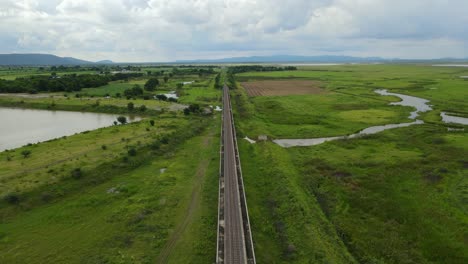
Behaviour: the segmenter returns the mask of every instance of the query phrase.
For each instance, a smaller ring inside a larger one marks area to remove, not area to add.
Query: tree
[[[156,78],[150,78],[145,84],[144,86],[145,90],[150,91],[154,91],[159,84],[159,80]]]
[[[155,122],[154,120],[150,120],[149,122],[151,126],[154,126]]]
[[[182,89],[184,85],[183,83],[177,83],[177,89]]]
[[[165,83],[168,83],[166,82],[170,79],[169,78],[166,74],[166,76],[163,77],[165,78],[163,78]]]
[[[127,120],[125,116],[120,116],[118,118],[117,116],[118,123],[119,121],[122,125],[123,124],[127,123]]]
[[[124,95],[127,97],[131,97],[138,96],[143,94],[143,90],[139,85],[135,85],[130,89],[128,89],[124,90]]]
[[[134,104],[131,102],[130,101],[127,105],[127,107],[129,111],[133,111],[134,109]]]
[[[167,101],[167,96],[163,94],[158,94],[160,95],[156,95],[156,97],[158,100]]]
[[[200,105],[196,104],[191,104],[191,105],[183,110],[185,115],[189,115],[191,113],[201,113],[202,109],[201,109]]]
[[[139,111],[143,112],[147,110],[145,109],[147,109],[145,105],[141,105],[139,108]]]
[[[201,110],[200,105],[196,104],[191,104],[190,106],[189,104],[188,110],[189,108],[190,112],[196,113],[201,112]]]
[[[31,155],[31,151],[29,150],[23,150],[21,153],[25,159],[26,158],[29,157]]]

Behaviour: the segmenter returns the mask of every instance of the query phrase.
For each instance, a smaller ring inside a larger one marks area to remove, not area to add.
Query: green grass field
[[[308,138],[350,134],[367,127],[388,123],[409,122],[408,116],[413,108],[387,105],[398,98],[378,96],[372,90],[384,88],[394,92],[417,96],[431,100],[434,110],[421,116],[427,123],[423,125],[391,130],[358,139],[340,140],[309,147],[282,148],[270,141],[251,144],[244,140],[240,140],[240,152],[258,263],[464,263],[468,261],[466,238],[468,231],[467,202],[468,170],[468,137],[466,132],[448,132],[438,113],[443,110],[455,111],[465,117],[468,113],[468,83],[459,77],[468,73],[465,68],[444,68],[410,65],[344,65],[346,66],[304,67],[297,71],[281,72],[250,72],[237,75],[237,81],[283,79],[306,79],[322,81],[326,93],[298,96],[248,97],[242,87],[232,91],[238,137],[248,136],[254,139],[259,135],[265,134],[273,138]]]
[[[139,79],[127,81],[117,81],[109,83],[109,84],[102,87],[94,88],[85,88],[78,92],[76,93],[92,96],[100,96],[100,97],[104,96],[109,95],[113,97],[118,93],[123,94],[124,90],[132,88],[135,85],[140,85],[142,88],[147,80],[142,78],[143,79]]]
[[[140,78],[124,82],[116,82],[100,88],[83,89],[81,99],[70,94],[66,97],[61,93],[33,96],[0,96],[0,105],[29,108],[121,113],[128,113],[127,104],[131,101],[137,108],[145,104],[148,109],[143,112],[136,110],[132,112],[144,117],[140,122],[103,128],[7,151],[0,152],[0,253],[0,263],[212,263],[216,254],[216,233],[219,157],[219,115],[207,116],[192,115],[186,116],[179,111],[183,105],[154,100],[114,98],[114,95],[136,84],[143,86],[147,79]],[[211,76],[185,76],[172,78],[166,83],[161,85],[155,93],[175,90],[177,83],[197,77],[196,82],[183,88],[187,95],[183,103],[219,103],[220,92],[212,87]],[[21,153],[28,149],[31,154],[26,159]],[[206,101],[202,91],[208,91]],[[108,93],[113,98],[103,98]],[[153,127],[149,120],[155,120]],[[197,92],[189,95],[192,89]]]
[[[209,126],[202,135],[194,137],[172,149],[167,149],[164,154],[144,161],[140,166],[109,177],[107,180],[87,186],[82,186],[82,190],[66,194],[60,199],[27,208],[3,208],[2,213],[2,221],[0,225],[0,248],[2,252],[0,260],[5,263],[42,263],[47,262],[62,263],[153,263],[160,258],[171,263],[180,263],[186,261],[193,263],[209,263],[214,257],[216,238],[216,232],[206,232],[202,230],[216,230],[217,207],[210,203],[217,198],[218,142],[217,119],[211,121]],[[104,151],[97,146],[95,151],[115,153],[126,149],[116,144]],[[65,182],[49,182],[46,189],[60,188],[68,180],[61,180]],[[37,156],[47,155],[36,148],[33,153]],[[81,153],[78,159],[86,159],[92,156]],[[117,158],[105,156],[94,162]],[[83,166],[85,173],[93,169]],[[73,140],[73,136],[68,139],[56,142]]]

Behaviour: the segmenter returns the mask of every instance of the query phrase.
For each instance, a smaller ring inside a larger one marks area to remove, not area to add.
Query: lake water
[[[117,120],[118,115],[108,114],[59,111],[37,110],[30,109],[8,108],[0,107],[0,151],[21,147],[29,143],[36,143],[64,136],[68,136],[85,131],[113,125],[113,122]],[[129,122],[141,120],[137,117],[126,117]]]

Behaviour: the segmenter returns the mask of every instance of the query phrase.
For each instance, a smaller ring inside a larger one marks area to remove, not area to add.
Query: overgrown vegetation
[[[267,135],[271,138],[310,138],[349,134],[373,125],[403,122],[410,122],[407,118],[412,108],[387,105],[396,98],[382,97],[374,93],[374,89],[385,88],[400,93],[413,95],[429,99],[435,110],[422,115],[425,125],[390,130],[374,135],[356,139],[334,141],[311,147],[282,148],[270,141],[252,144],[240,139],[240,154],[258,263],[464,263],[468,261],[466,241],[467,211],[466,202],[467,172],[468,138],[464,131],[447,131],[448,125],[441,122],[439,114],[441,109],[467,110],[467,102],[460,99],[468,96],[463,81],[458,76],[467,74],[466,69],[391,65],[356,66],[304,67],[296,71],[251,72],[235,75],[238,81],[308,79],[325,83],[325,94],[293,96],[268,96],[248,97],[242,88],[231,91],[239,137],[249,136],[254,139],[261,135]]]
[[[219,116],[183,115],[182,110],[185,106],[147,98],[153,91],[147,87],[142,95],[132,95],[130,99],[121,98],[125,90],[144,85],[151,77],[140,76],[129,80],[115,81],[103,87],[87,88],[78,93],[65,93],[35,96],[5,96],[0,99],[0,105],[29,108],[76,110],[125,114],[134,113],[152,118],[128,124],[126,116],[120,116],[113,126],[37,144],[30,144],[21,148],[0,153],[0,262],[55,263],[152,263],[156,262],[183,263],[209,263],[214,261],[216,248],[216,232],[204,232],[208,230],[216,230],[217,207],[212,204],[217,198],[218,193],[219,137]],[[146,76],[164,76],[165,82],[157,85],[158,92],[176,90],[183,95],[183,99],[195,114],[202,110],[200,104],[219,103],[220,91],[213,88],[214,66],[210,70],[194,68],[186,72],[174,72],[174,68],[146,68]],[[189,85],[180,85],[184,81]]]
[[[253,65],[242,65],[240,66],[232,66],[228,68],[228,73],[237,74],[237,73],[250,72],[261,72],[280,71],[292,71],[297,70],[297,68],[293,66],[287,66],[283,67],[273,66]]]
[[[16,78],[15,80],[6,80],[0,79],[0,92],[5,93],[15,93],[26,92],[30,93],[45,92],[57,92],[64,91],[66,92],[79,91],[83,88],[87,88],[98,87],[106,85],[111,81],[123,80],[127,80],[130,78],[139,77],[143,75],[140,73],[118,73],[113,75],[83,74],[79,75],[75,74],[65,75],[59,76],[53,73],[49,76],[33,76]]]

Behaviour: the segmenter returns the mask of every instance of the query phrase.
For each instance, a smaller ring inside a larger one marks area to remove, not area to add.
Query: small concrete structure
[[[258,141],[267,141],[268,139],[267,135],[259,135],[258,137]]]

